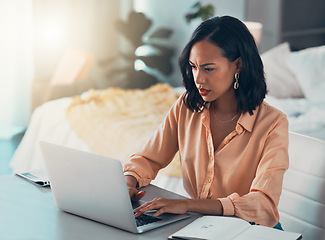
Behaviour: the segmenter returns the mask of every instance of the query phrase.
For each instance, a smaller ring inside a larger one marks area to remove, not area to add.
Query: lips
[[[199,90],[199,94],[202,96],[206,96],[212,91],[210,90],[209,90],[201,88],[202,89],[197,89]]]

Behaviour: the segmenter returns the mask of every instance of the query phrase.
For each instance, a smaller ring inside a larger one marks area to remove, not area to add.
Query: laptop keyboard
[[[163,219],[161,219],[161,218],[148,215],[144,214],[139,215],[141,216],[135,217],[136,221],[136,223],[137,227],[145,225],[151,223],[156,222]]]

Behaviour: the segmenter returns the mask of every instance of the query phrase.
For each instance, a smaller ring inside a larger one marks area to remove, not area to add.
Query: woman
[[[244,24],[236,18],[224,16],[207,19],[195,30],[189,42],[184,49],[179,59],[179,63],[186,91],[171,108],[164,121],[144,147],[125,164],[124,169],[130,195],[135,200],[140,199],[145,193],[136,189],[150,183],[160,169],[168,165],[178,150],[181,159],[184,187],[192,199],[156,199],[143,205],[135,210],[136,216],[148,210],[157,209],[156,216],[165,212],[176,213],[195,212],[207,214],[236,216],[257,224],[273,227],[280,221],[277,207],[282,188],[283,175],[288,167],[288,121],[283,113],[264,102],[266,87],[262,63],[254,39]]]

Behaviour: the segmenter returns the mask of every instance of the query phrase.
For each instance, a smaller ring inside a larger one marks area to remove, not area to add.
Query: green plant
[[[189,23],[193,20],[197,18],[199,18],[203,21],[209,18],[214,16],[214,6],[210,4],[208,4],[203,6],[201,2],[199,1],[198,1],[191,7],[191,11],[187,14],[185,16],[187,22]]]
[[[165,28],[160,28],[155,31],[149,36],[144,36],[152,25],[152,21],[146,17],[143,13],[131,11],[126,21],[118,20],[116,23],[116,29],[131,45],[131,52],[121,52],[117,55],[104,63],[111,65],[111,71],[109,71],[109,77],[119,83],[118,85],[127,88],[145,88],[158,82],[159,82],[159,74],[168,75],[172,73],[173,69],[171,59],[174,54],[174,50],[171,48],[164,45],[163,42],[167,40],[172,34],[172,30]],[[143,66],[139,69],[139,65]],[[122,60],[122,62],[117,60]]]

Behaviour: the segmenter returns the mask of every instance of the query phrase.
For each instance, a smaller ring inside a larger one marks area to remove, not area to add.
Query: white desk
[[[96,222],[64,212],[56,208],[52,195],[51,189],[48,187],[43,188],[35,185],[15,175],[0,176],[0,239],[7,240],[11,239],[28,240],[40,240],[61,239],[59,240],[88,239],[96,240],[105,239],[135,239],[139,240],[146,239],[166,239],[171,234],[193,221],[198,215],[192,214],[191,218],[172,224],[141,234],[133,234]],[[181,196],[175,194],[157,187],[151,185],[145,188],[147,193],[143,200],[149,200],[155,197],[182,198]]]

